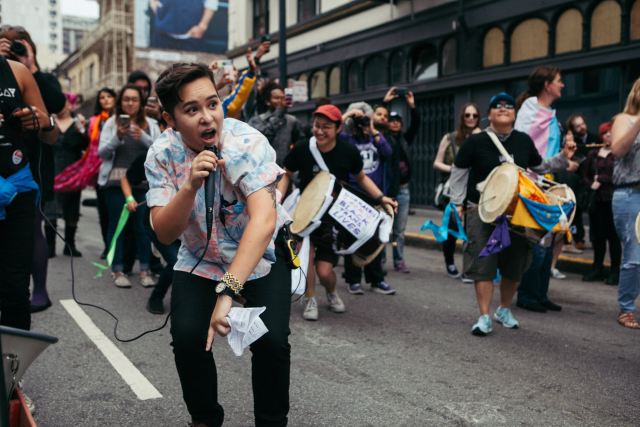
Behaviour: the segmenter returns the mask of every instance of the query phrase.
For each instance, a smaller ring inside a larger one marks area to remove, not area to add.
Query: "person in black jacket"
[[[410,198],[409,182],[411,177],[409,147],[413,142],[417,133],[420,123],[416,108],[414,94],[408,90],[404,96],[409,110],[410,120],[408,129],[403,133],[403,117],[394,110],[390,113],[385,137],[392,147],[392,158],[387,164],[386,171],[388,186],[387,192],[389,197],[396,199],[398,203],[398,212],[394,220],[392,235],[394,269],[399,272],[408,273],[410,272],[404,260],[404,233],[406,226],[409,212]],[[387,105],[400,96],[396,87],[391,87],[382,101]]]

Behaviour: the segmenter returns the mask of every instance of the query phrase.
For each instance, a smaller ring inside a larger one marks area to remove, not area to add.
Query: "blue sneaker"
[[[498,307],[494,314],[494,318],[498,323],[502,324],[505,328],[515,329],[519,328],[519,322],[515,318],[509,308],[502,307]]]
[[[371,290],[374,292],[386,295],[391,295],[395,294],[396,290],[390,285],[383,281],[378,283],[371,285]]]
[[[478,336],[485,336],[492,332],[492,323],[491,319],[489,315],[481,315],[478,319],[477,323],[473,325],[472,330],[472,334]]]
[[[365,294],[360,283],[353,283],[351,284],[347,284],[348,291],[350,294],[357,295],[361,295]]]

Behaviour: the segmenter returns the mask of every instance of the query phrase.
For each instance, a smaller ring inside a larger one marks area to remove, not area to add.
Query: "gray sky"
[[[99,9],[97,1],[87,0],[62,0],[61,7],[63,15],[70,15],[87,17],[98,18]]]

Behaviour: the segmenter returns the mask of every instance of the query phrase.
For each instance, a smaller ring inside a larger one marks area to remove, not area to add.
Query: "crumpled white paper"
[[[266,310],[266,307],[247,308],[237,307],[232,307],[227,317],[231,330],[227,337],[229,345],[236,356],[241,356],[246,348],[269,331],[259,316]]]

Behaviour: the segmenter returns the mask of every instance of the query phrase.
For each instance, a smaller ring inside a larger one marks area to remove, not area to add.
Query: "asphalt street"
[[[301,303],[294,303],[291,319],[292,364],[290,426],[464,426],[468,425],[543,426],[638,426],[640,415],[637,399],[640,394],[640,332],[622,328],[616,324],[616,289],[599,283],[582,283],[577,275],[569,275],[569,280],[551,282],[551,299],[563,306],[562,312],[541,314],[514,309],[522,328],[510,331],[494,324],[494,334],[483,338],[471,336],[470,329],[477,316],[473,287],[446,277],[441,254],[435,250],[408,247],[406,255],[411,274],[388,273],[388,279],[399,291],[394,297],[366,292],[365,296],[349,296],[341,279],[338,285],[348,310],[343,314],[330,313],[319,287],[320,321],[308,323],[301,318]],[[56,336],[61,340],[47,349],[27,371],[23,388],[36,404],[35,420],[42,426],[186,426],[189,420],[174,365],[168,327],[131,343],[119,343],[113,336],[114,320],[96,308],[81,308],[159,393],[160,398],[141,400],[59,301],[71,299],[70,257],[59,255],[49,263],[49,292],[54,306],[33,316],[33,330]],[[93,263],[102,249],[95,209],[83,207],[78,242],[83,258],[74,259],[75,289],[78,300],[104,306],[119,318],[118,336],[126,338],[160,325],[165,317],[149,314],[144,308],[150,290],[141,287],[134,278],[132,289],[116,289],[108,276],[96,278]],[[225,339],[217,338],[213,348],[218,365],[220,400],[225,409],[227,426],[253,425],[249,351],[235,358]]]

